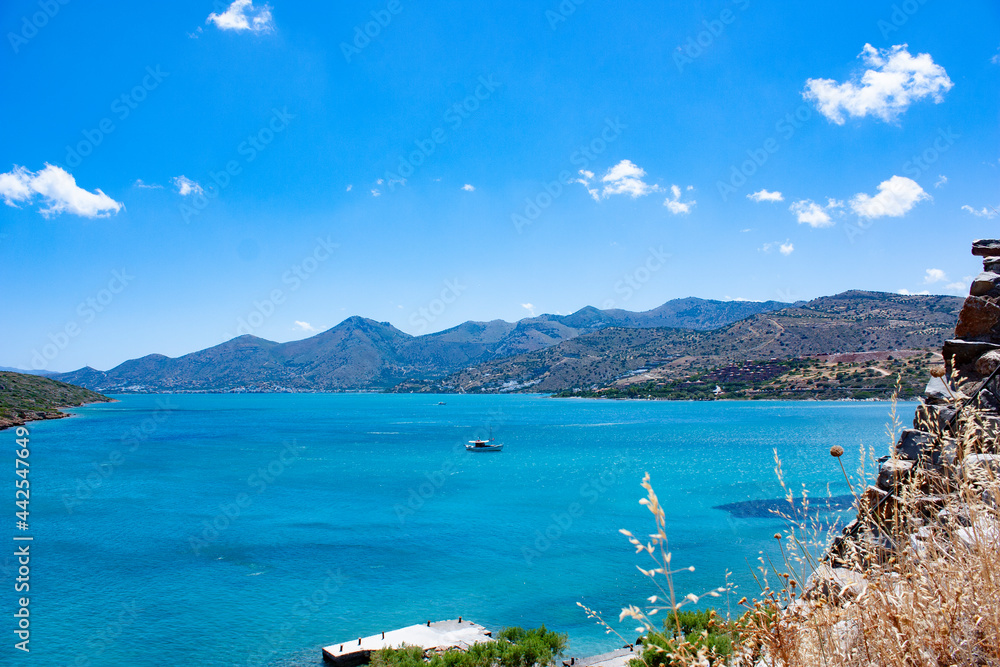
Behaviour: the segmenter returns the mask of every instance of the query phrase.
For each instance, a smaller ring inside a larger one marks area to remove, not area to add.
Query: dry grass
[[[644,551],[656,562],[652,570],[642,570],[658,590],[645,607],[627,606],[620,617],[637,619],[647,633],[662,632],[653,621],[668,616],[667,627],[676,626],[675,639],[660,651],[666,654],[659,664],[682,666],[727,664],[740,667],[857,666],[889,667],[1000,666],[1000,485],[998,464],[986,465],[979,453],[996,454],[1000,419],[970,407],[962,411],[952,433],[953,459],[948,465],[921,467],[896,488],[895,498],[877,505],[876,495],[857,482],[859,530],[832,555],[826,551],[832,536],[818,521],[797,519],[784,533],[775,535],[781,546],[782,563],[763,558],[755,575],[761,590],[754,600],[741,599],[743,615],[732,627],[735,653],[725,658],[711,654],[693,637],[683,637],[677,611],[698,596],[679,597],[674,589],[665,518],[647,474],[642,483],[648,495],[641,500],[655,516],[656,532],[643,541],[622,530],[639,553]],[[831,473],[836,475],[841,452],[832,451]],[[898,424],[894,414],[889,430],[894,436]],[[724,588],[709,592],[717,596]]]

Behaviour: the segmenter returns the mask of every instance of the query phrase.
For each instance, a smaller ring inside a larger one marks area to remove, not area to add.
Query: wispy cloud
[[[944,68],[934,62],[930,54],[922,53],[914,57],[907,50],[907,44],[893,46],[889,49],[877,49],[866,43],[859,57],[868,68],[845,83],[839,83],[832,79],[808,79],[803,94],[804,99],[814,102],[819,111],[832,122],[842,126],[846,116],[862,118],[871,114],[886,122],[892,122],[914,102],[930,96],[936,104],[943,101],[943,95],[954,86]]]
[[[994,218],[997,214],[996,209],[983,207],[982,209],[976,209],[968,205],[963,205],[960,209],[968,212],[974,216],[986,218]]]
[[[525,309],[526,309],[531,317],[534,317],[535,315],[534,305],[530,303],[524,303],[520,306]]]
[[[758,191],[747,195],[747,198],[755,202],[780,202],[785,200],[781,192],[777,191],[769,191],[765,189],[762,189]]]
[[[784,243],[777,241],[764,243],[760,250],[761,252],[769,253],[776,249],[783,255],[787,256],[794,252],[794,245],[790,240],[786,240]]]
[[[924,284],[932,284],[947,281],[947,276],[943,270],[934,268],[926,269],[924,280]]]
[[[468,192],[472,192],[476,189],[473,185],[469,184],[464,184],[461,189]]]
[[[248,31],[256,33],[264,33],[271,32],[274,28],[274,24],[270,6],[266,4],[254,8],[252,0],[236,0],[221,14],[211,13],[206,20],[206,23],[213,23],[218,28],[224,30],[232,30],[238,32]]]
[[[68,213],[82,217],[91,218],[109,217],[123,208],[123,204],[114,200],[99,189],[91,192],[77,186],[75,179],[72,175],[59,167],[46,163],[45,167],[37,172],[32,172],[22,166],[15,165],[12,171],[0,174],[0,195],[8,206],[17,208],[19,204],[27,204],[34,203],[36,196],[40,196],[44,207],[38,211],[46,218],[63,213]]]
[[[350,192],[353,188],[353,184],[348,184],[346,187],[345,191],[348,192]]]
[[[138,179],[134,182],[133,186],[142,189],[163,189],[163,186],[158,184],[149,184],[145,183],[142,179]]]
[[[693,206],[697,203],[694,199],[683,203],[680,201],[682,193],[680,187],[676,185],[671,185],[671,196],[664,201],[664,207],[665,205],[672,214],[688,214]],[[689,191],[693,190],[693,186],[689,186],[685,189]]]
[[[183,175],[181,175],[171,179],[171,181],[176,188],[178,193],[182,196],[195,195],[199,195],[204,194],[204,190],[199,183],[190,179]]]
[[[299,330],[313,332],[317,331],[317,329],[307,322],[301,321],[294,321],[295,327]]]
[[[857,194],[850,202],[851,209],[858,215],[865,218],[892,217],[900,217],[907,213],[920,201],[932,198],[916,182],[909,178],[898,176],[894,176],[878,185],[879,192],[873,196],[863,193]]]
[[[939,175],[938,180],[934,184],[934,188],[938,188],[944,185],[948,182],[948,178],[944,175]]]

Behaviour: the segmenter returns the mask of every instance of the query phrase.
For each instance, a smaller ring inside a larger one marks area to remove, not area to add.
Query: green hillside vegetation
[[[105,396],[77,386],[37,376],[11,372],[0,372],[0,428],[21,425],[29,421],[67,417],[58,408],[79,406],[87,403],[108,402],[114,400]]]
[[[929,352],[911,353],[902,359],[890,354],[886,360],[837,362],[814,358],[803,358],[754,362],[708,369],[699,369],[675,379],[627,381],[596,388],[568,390],[556,393],[557,397],[592,397],[630,399],[706,400],[719,399],[794,399],[811,398],[821,400],[852,399],[891,399],[898,377],[900,385],[899,397],[905,399],[921,395],[928,379],[928,364],[940,359],[938,354]]]
[[[564,341],[549,348],[480,364],[432,383],[403,385],[396,390],[412,391],[507,392],[539,392],[592,391],[647,380],[674,385],[663,392],[700,392],[701,386],[676,384],[716,381],[706,388],[708,392],[731,381],[735,391],[763,386],[760,376],[744,387],[737,386],[750,378],[713,378],[708,374],[731,367],[774,362],[792,363],[788,370],[795,370],[795,362],[832,355],[860,355],[876,352],[898,359],[937,349],[954,333],[956,318],[963,302],[959,297],[918,296],[852,291],[773,312],[758,314],[716,330],[700,331],[663,328],[641,329],[609,328]],[[837,369],[832,376],[778,380],[767,390],[800,398],[818,394],[819,384],[843,384],[846,397],[850,387],[877,393],[883,384],[879,378],[855,378],[836,380],[836,372],[852,374],[859,368]],[[888,373],[901,369],[887,366],[883,370]],[[776,367],[765,373],[784,374]]]

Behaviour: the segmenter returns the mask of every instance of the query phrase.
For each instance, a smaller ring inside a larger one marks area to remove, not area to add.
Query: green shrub
[[[398,649],[382,649],[373,653],[371,657],[371,667],[528,667],[549,665],[566,647],[566,636],[546,629],[544,625],[538,628],[528,630],[518,627],[503,628],[495,640],[473,645],[467,651],[453,650],[432,657],[429,661],[423,658],[423,650],[418,647],[406,647]]]
[[[679,667],[688,663],[674,660],[671,656],[678,648],[681,641],[686,642],[694,652],[704,648],[710,665],[724,665],[726,656],[732,653],[733,628],[728,624],[720,621],[714,610],[694,611],[678,610],[676,622],[672,615],[664,622],[664,633],[649,633],[644,639],[642,661],[635,659],[631,661],[630,667]],[[680,626],[680,636],[677,632],[677,620]]]

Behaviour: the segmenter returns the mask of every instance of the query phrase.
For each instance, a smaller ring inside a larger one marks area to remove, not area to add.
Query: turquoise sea
[[[780,497],[772,450],[777,449],[789,485],[820,495],[849,493],[829,447],[842,445],[848,470],[856,468],[861,445],[887,453],[889,404],[830,402],[619,402],[553,399],[537,396],[334,395],[119,395],[120,402],[75,409],[75,418],[31,424],[31,654],[13,651],[13,555],[1,556],[6,593],[1,600],[10,665],[321,665],[320,646],[415,623],[461,616],[490,627],[542,624],[569,635],[572,655],[589,655],[621,644],[584,616],[577,601],[603,612],[616,628],[619,609],[654,593],[635,566],[648,566],[617,530],[648,533],[653,526],[638,482],[648,470],[666,511],[675,566],[697,567],[677,578],[679,591],[699,593],[731,580],[739,587],[730,604],[755,590],[749,567],[762,551],[777,557],[774,535],[783,522],[769,517],[735,517],[715,505]],[[489,431],[506,446],[501,454],[467,454],[464,442]],[[13,474],[9,474],[10,534],[14,535]],[[13,459],[15,432],[0,432]],[[904,421],[912,415],[912,404],[898,406]],[[634,638],[633,622],[625,622],[621,634]]]

